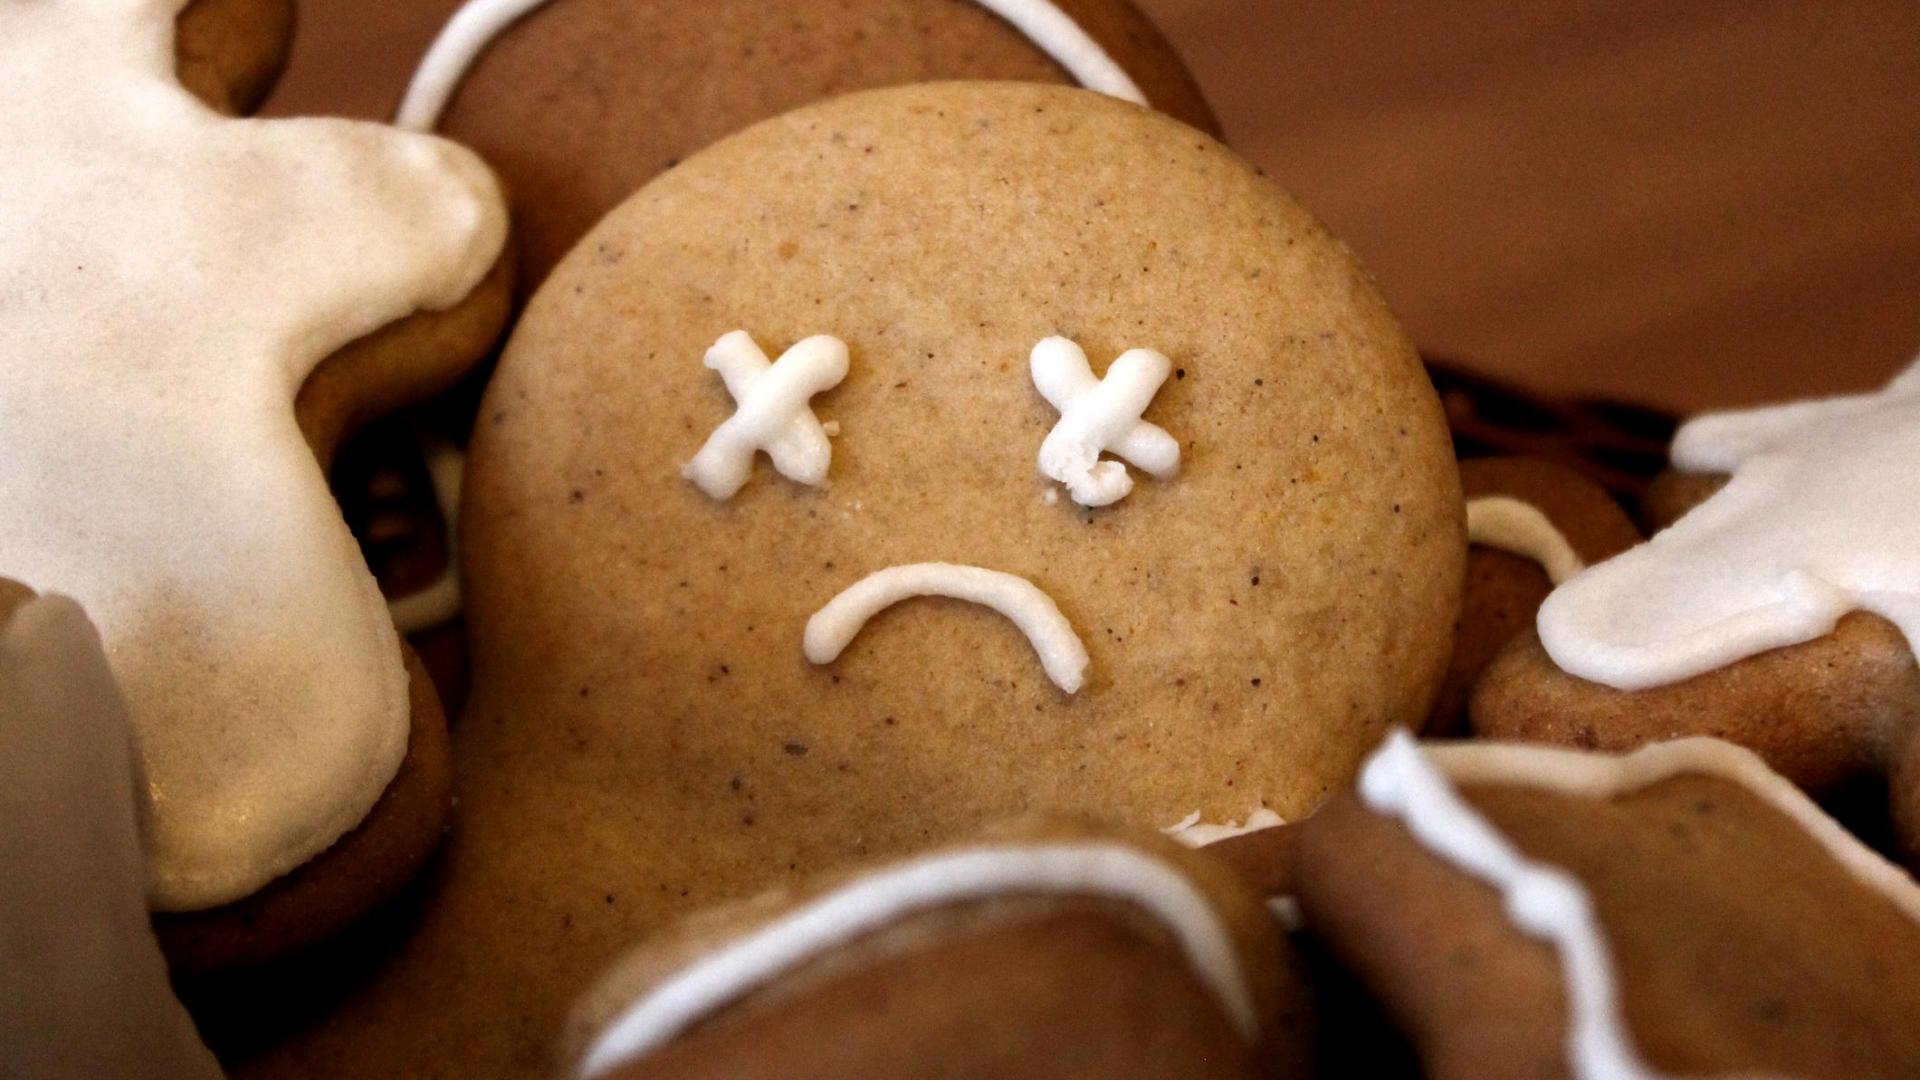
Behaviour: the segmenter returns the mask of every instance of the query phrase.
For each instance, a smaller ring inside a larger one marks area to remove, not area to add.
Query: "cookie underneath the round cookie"
[[[500,170],[515,198],[524,288],[531,292],[596,221],[645,183],[716,140],[792,108],[848,92],[883,86],[957,79],[1015,79],[1054,83],[1073,81],[1062,68],[1014,27],[971,0],[636,0],[549,0],[503,32],[476,60],[449,103],[439,129],[476,149]],[[1155,106],[1210,132],[1219,128],[1194,82],[1163,37],[1127,0],[1062,0],[1058,4],[1131,75]]]
[[[182,85],[213,108],[230,115],[248,115],[265,99],[285,64],[294,31],[294,0],[189,0],[178,14],[175,44],[178,77]]]

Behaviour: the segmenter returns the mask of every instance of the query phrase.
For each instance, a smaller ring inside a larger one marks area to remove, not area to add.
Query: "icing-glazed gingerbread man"
[[[334,504],[315,454],[370,405],[450,378],[439,350],[371,335],[425,309],[450,309],[472,294],[501,254],[507,224],[494,180],[471,154],[435,139],[340,120],[234,121],[209,110],[174,81],[171,42],[179,0],[54,0],[0,5],[0,144],[0,449],[0,571],[81,599],[99,624],[137,730],[147,784],[148,899],[162,911],[198,911],[242,898],[317,855],[362,821],[394,777],[409,746],[410,681],[386,608]],[[365,390],[384,371],[398,390]]]
[[[1920,461],[1920,366],[1877,393],[1702,417],[1684,426],[1674,441],[1673,462],[1689,479],[1666,488],[1708,496],[1651,541],[1568,581],[1541,607],[1537,634],[1518,639],[1484,676],[1472,705],[1475,726],[1484,733],[1619,748],[1675,733],[1715,734],[1752,747],[1791,779],[1818,792],[1864,776],[1891,774],[1896,818],[1910,847],[1920,832],[1920,674],[1913,647],[1920,632],[1920,512],[1911,496],[1913,462]]]

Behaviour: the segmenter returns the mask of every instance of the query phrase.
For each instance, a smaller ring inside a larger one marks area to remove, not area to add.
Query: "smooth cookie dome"
[[[464,540],[477,689],[464,741],[470,787],[509,769],[530,813],[595,831],[596,843],[661,886],[711,897],[860,854],[901,851],[1025,810],[1096,813],[1144,826],[1241,818],[1263,803],[1291,819],[1346,782],[1389,725],[1420,723],[1448,658],[1465,552],[1459,490],[1443,416],[1414,350],[1351,255],[1275,185],[1209,137],[1160,115],[1080,90],[1024,84],[944,83],[858,93],[766,121],[687,160],[612,212],[559,267],[525,314],[489,391],[474,442]],[[1181,471],[1166,480],[1133,470],[1134,490],[1115,506],[1085,511],[1036,473],[1037,450],[1059,418],[1029,376],[1029,350],[1053,334],[1083,346],[1097,375],[1132,347],[1162,351],[1176,368],[1143,414],[1180,442]],[[852,358],[844,382],[810,401],[821,422],[837,426],[827,484],[815,489],[780,476],[762,456],[745,486],[723,503],[682,477],[682,468],[736,406],[703,354],[733,330],[749,331],[771,359],[812,334],[839,337]],[[1049,682],[1026,637],[994,611],[949,600],[916,599],[879,613],[832,665],[808,664],[800,641],[809,616],[852,583],[885,567],[936,560],[1016,573],[1046,591],[1077,630],[1091,658],[1085,687],[1071,697]]]

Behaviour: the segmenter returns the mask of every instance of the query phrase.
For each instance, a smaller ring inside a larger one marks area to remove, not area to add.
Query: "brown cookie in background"
[[[1463,460],[1493,456],[1518,456],[1545,460],[1567,466],[1603,488],[1637,517],[1641,499],[1649,494],[1649,486],[1667,465],[1667,449],[1681,420],[1676,414],[1639,404],[1607,399],[1550,397],[1481,373],[1454,358],[1429,354],[1424,359],[1445,409],[1458,457]]]
[[[1920,890],[1903,873],[1866,849],[1753,756],[1723,743],[1697,739],[1655,746],[1621,759],[1536,747],[1466,744],[1422,752],[1403,742],[1391,776],[1377,757],[1362,776],[1360,795],[1343,795],[1294,829],[1294,888],[1307,928],[1372,992],[1419,1049],[1427,1076],[1489,1078],[1603,1075],[1572,1055],[1571,1016],[1585,1018],[1584,1052],[1605,1051],[1613,1031],[1635,1063],[1660,1075],[1907,1076],[1920,1069],[1920,985],[1905,976],[1920,959]],[[1560,922],[1540,912],[1578,910],[1563,900],[1569,884],[1590,903],[1603,945],[1581,957],[1582,977],[1618,987],[1620,1011],[1589,1007],[1597,998],[1570,989],[1566,958],[1543,928]],[[1493,838],[1485,840],[1442,805],[1455,790]],[[1406,779],[1406,753],[1438,770],[1430,780]]]
[[[1468,692],[1486,666],[1506,643],[1531,625],[1538,608],[1559,579],[1552,575],[1601,561],[1639,542],[1642,538],[1618,503],[1601,487],[1566,465],[1530,458],[1481,458],[1461,462],[1462,488],[1467,501],[1469,547],[1465,590],[1449,673],[1423,731],[1431,736],[1458,733],[1466,722]],[[1562,548],[1543,562],[1536,541]],[[1529,510],[1544,516],[1544,523],[1526,521]],[[1507,519],[1519,516],[1519,532]],[[1552,535],[1538,534],[1543,525]]]
[[[295,0],[188,0],[177,15],[174,45],[179,83],[213,108],[229,115],[251,114],[263,102],[285,65],[294,34]]]
[[[450,806],[450,765],[441,710],[416,662],[403,644],[399,645],[410,679],[410,729],[407,752],[398,773],[360,825],[319,855],[252,895],[211,909],[157,915],[158,930],[175,972],[187,978],[216,970],[247,968],[329,937],[386,901],[405,884],[440,841]],[[318,365],[301,390],[294,413],[316,457],[324,464],[346,431],[377,412],[446,387],[488,351],[505,320],[512,285],[504,254],[490,276],[451,309],[418,312],[343,347]],[[284,59],[292,26],[292,6],[279,0],[195,0],[181,9],[173,38],[179,82],[218,112],[246,112],[266,94]]]
[[[861,89],[954,79],[1073,82],[1066,70],[1013,25],[970,0],[548,0],[498,34],[459,82],[437,129],[475,148],[500,171],[514,198],[522,290],[529,293],[602,216],[655,176],[726,135],[810,102]],[[1062,0],[1057,4],[1136,81],[1153,105],[1210,133],[1219,128],[1190,74],[1162,36],[1127,0]]]
[[[863,1076],[1280,1077],[1310,1075],[1310,1026],[1297,963],[1255,894],[1216,864],[1168,843],[1073,826],[1033,826],[915,855],[683,920],[630,954],[579,1003],[563,1044],[564,1075],[632,1080],[653,1076],[801,1077]]]
[[[678,915],[849,863],[922,849],[1020,811],[1082,811],[1162,828],[1192,813],[1237,821],[1263,801],[1298,814],[1343,782],[1385,725],[1424,717],[1444,666],[1464,546],[1454,468],[1438,409],[1413,352],[1346,253],[1274,187],[1202,135],[1149,111],[1069,88],[1007,83],[930,85],[849,96],[767,123],[696,156],[617,211],[536,298],[501,364],[471,457],[461,542],[476,691],[455,739],[461,815],[435,902],[399,957],[319,1028],[242,1070],[285,1076],[364,1063],[503,1071],[537,1069],[596,966]],[[1096,512],[1047,495],[1035,454],[1059,417],[1033,386],[1027,355],[1046,336],[1073,332],[1102,367],[1135,344],[1180,358],[1144,417],[1175,432],[1188,456],[1176,478],[1141,477],[1125,501]],[[744,490],[718,504],[680,472],[733,407],[703,357],[719,336],[744,327],[775,356],[810,334],[841,334],[852,354],[846,382],[814,403],[839,428],[827,490],[804,487],[761,464]],[[808,665],[801,646],[808,617],[848,584],[890,564],[946,559],[1029,576],[1054,594],[1091,653],[1089,683],[1071,698],[1049,681],[1027,638],[994,611],[948,600],[921,600],[876,617],[835,665]]]

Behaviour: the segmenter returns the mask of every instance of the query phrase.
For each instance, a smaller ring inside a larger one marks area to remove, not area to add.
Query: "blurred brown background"
[[[1423,346],[1548,392],[1595,392],[1691,409],[1871,387],[1920,350],[1920,2],[1897,0],[1411,2],[1348,4],[1278,0],[1135,0],[1155,16],[1199,76],[1237,149],[1266,168],[1348,242],[1377,274],[1390,301]],[[271,111],[384,116],[453,0],[305,0],[300,41]]]

